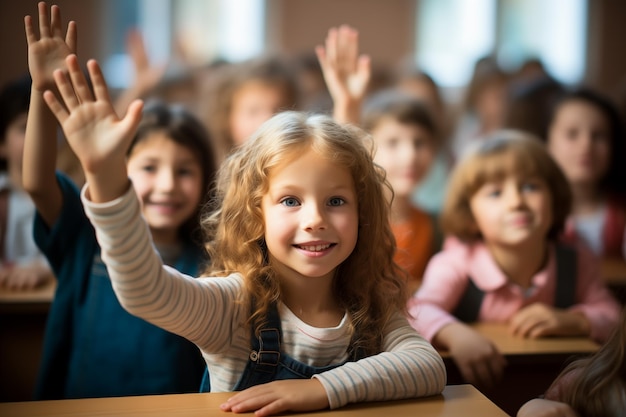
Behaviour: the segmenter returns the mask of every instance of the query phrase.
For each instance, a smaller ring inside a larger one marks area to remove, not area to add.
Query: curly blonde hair
[[[224,276],[238,271],[244,278],[246,288],[239,302],[254,303],[255,308],[248,320],[247,325],[256,324],[259,329],[271,304],[277,302],[281,297],[278,279],[268,262],[268,254],[264,239],[264,225],[261,202],[269,187],[269,177],[272,170],[310,148],[319,155],[349,169],[355,185],[358,202],[359,227],[357,243],[352,253],[336,270],[333,285],[338,298],[350,315],[353,335],[352,349],[359,349],[369,355],[381,352],[383,329],[390,317],[400,311],[405,313],[406,285],[401,269],[394,263],[395,242],[388,218],[389,205],[385,197],[384,188],[389,188],[382,169],[373,163],[371,139],[359,129],[338,124],[329,117],[290,111],[277,114],[262,125],[255,135],[225,161],[219,173],[214,210],[208,209],[202,223],[207,239],[206,247],[213,262],[206,275]]]

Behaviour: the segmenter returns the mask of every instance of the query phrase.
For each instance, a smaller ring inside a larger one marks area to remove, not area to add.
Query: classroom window
[[[417,64],[430,73],[442,87],[461,87],[468,83],[476,59],[491,54],[495,55],[504,69],[514,70],[527,58],[539,58],[551,74],[560,81],[567,84],[576,84],[584,78],[585,71],[588,0],[476,0],[418,0],[417,14],[416,47]]]
[[[193,63],[206,63],[216,59],[223,59],[234,62],[240,61],[262,53],[265,45],[265,0],[113,0],[108,2],[106,13],[109,17],[106,27],[113,34],[106,49],[110,52],[105,62],[104,70],[110,85],[115,88],[124,88],[132,82],[132,65],[126,53],[126,36],[129,30],[138,29],[143,36],[150,60],[156,64],[176,60],[176,53],[182,53]]]

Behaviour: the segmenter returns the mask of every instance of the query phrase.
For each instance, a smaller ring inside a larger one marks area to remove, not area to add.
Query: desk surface
[[[599,345],[590,339],[582,337],[555,337],[535,339],[528,339],[514,336],[509,333],[507,325],[490,323],[476,323],[471,326],[480,333],[494,342],[499,351],[506,356],[527,355],[574,354],[583,354],[592,353],[599,349]],[[443,357],[449,356],[446,351],[440,352]]]
[[[31,402],[0,403],[0,413],[3,417],[26,416],[35,417],[40,416],[55,417],[98,416],[98,415],[131,417],[142,416],[187,416],[210,417],[215,416],[224,417],[236,414],[227,414],[219,409],[219,405],[232,395],[232,393],[212,393],[210,394],[189,394],[68,400]],[[325,411],[302,414],[282,414],[309,417],[333,417],[337,416],[348,417],[362,417],[388,415],[396,417],[410,416],[439,417],[485,417],[504,417],[508,416],[471,385],[454,385],[445,387],[442,395],[418,399],[382,402],[353,404],[333,411]]]
[[[604,280],[606,284],[611,285],[626,285],[626,261],[621,258],[606,258],[602,260],[601,268],[601,272]]]
[[[50,303],[53,299],[56,288],[57,282],[55,279],[51,279],[37,288],[30,290],[11,290],[6,288],[0,287],[0,303],[17,303],[21,304],[46,302]]]

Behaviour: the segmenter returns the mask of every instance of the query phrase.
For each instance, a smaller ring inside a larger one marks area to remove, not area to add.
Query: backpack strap
[[[477,321],[482,303],[485,293],[477,287],[471,277],[468,277],[467,285],[464,293],[459,301],[456,308],[453,312],[453,315],[458,319],[466,323],[471,323]]]
[[[576,283],[577,279],[577,255],[575,249],[562,243],[556,244],[556,284],[554,305],[558,308],[565,309],[575,304]]]

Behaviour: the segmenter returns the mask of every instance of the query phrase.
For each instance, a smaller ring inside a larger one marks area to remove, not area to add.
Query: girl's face
[[[435,155],[434,142],[432,135],[429,131],[418,125],[401,123],[392,118],[386,118],[381,120],[371,132],[376,144],[376,153],[373,160],[386,171],[387,178],[391,185],[396,196],[401,197],[409,197],[431,167]]]
[[[473,195],[470,199],[470,209],[481,235],[488,246],[495,245],[502,247],[516,247],[527,244],[535,244],[545,240],[553,222],[551,193],[546,182],[538,177],[525,177],[510,175],[501,180],[486,181]]]
[[[129,157],[127,165],[128,175],[141,202],[143,215],[151,228],[155,242],[171,243],[176,241],[178,234],[178,230],[197,210],[202,197],[203,171],[199,161],[190,149],[177,143],[162,132],[155,131],[136,144]]]
[[[20,187],[22,186],[22,162],[25,138],[25,133],[27,117],[27,113],[23,113],[15,118],[7,127],[5,134],[4,143],[1,147],[2,149],[2,156],[6,159],[10,177],[13,184]]]
[[[230,131],[235,145],[238,146],[246,142],[249,137],[253,134],[258,127],[285,106],[285,99],[283,90],[277,86],[259,81],[251,81],[244,84],[237,89],[233,96],[229,120]]]
[[[595,185],[605,176],[609,168],[611,147],[610,142],[610,129],[608,121],[600,109],[582,100],[572,100],[562,104],[556,113],[548,132],[548,150],[564,172],[570,183],[577,185]]]
[[[357,242],[358,228],[358,202],[354,183],[350,171],[345,167],[324,159],[310,149],[272,170],[269,177],[269,188],[262,200],[262,208],[265,230],[265,239],[271,263],[281,280],[299,281],[305,278],[320,278],[332,281],[334,271],[352,252]]]

